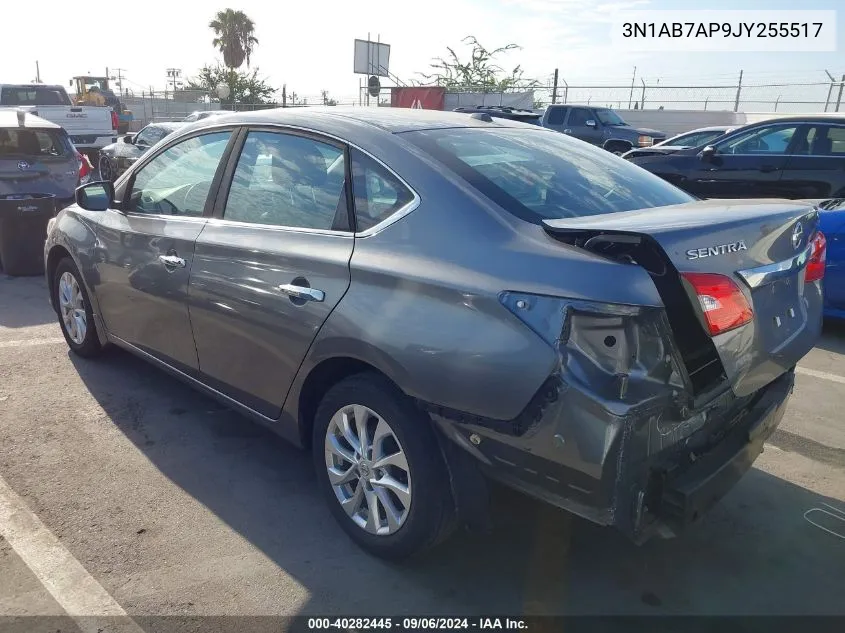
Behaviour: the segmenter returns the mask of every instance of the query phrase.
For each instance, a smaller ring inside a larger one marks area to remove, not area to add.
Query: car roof
[[[62,129],[60,125],[54,123],[25,111],[23,127],[33,129]],[[0,128],[16,128],[20,127],[18,119],[18,110],[13,108],[0,109]]]
[[[363,127],[376,128],[393,133],[421,130],[477,127],[481,128],[502,127],[537,128],[525,123],[500,117],[493,117],[493,122],[467,116],[465,112],[449,112],[433,110],[386,107],[372,107],[311,106],[303,107],[277,108],[225,114],[189,124],[191,129],[234,123],[255,124],[273,124],[299,126],[331,134],[340,127]]]

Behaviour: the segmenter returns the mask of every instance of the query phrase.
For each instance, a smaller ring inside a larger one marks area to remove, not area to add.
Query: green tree
[[[428,73],[418,73],[427,83],[455,90],[476,90],[486,92],[498,92],[519,87],[532,87],[538,85],[538,82],[523,79],[523,69],[518,65],[508,72],[495,62],[495,57],[513,50],[521,50],[521,47],[513,43],[493,49],[486,48],[472,35],[463,38],[462,43],[470,47],[470,56],[466,61],[462,60],[452,47],[447,47],[449,55],[445,58],[441,57],[435,58],[430,65],[432,71]]]
[[[213,66],[205,65],[198,73],[196,77],[188,80],[188,89],[204,91],[210,96],[213,101],[218,101],[222,104],[259,104],[272,103],[275,92],[274,88],[258,77],[259,68],[255,68],[250,72],[237,71],[219,64]],[[229,95],[224,99],[218,98],[218,88],[221,84],[229,87]]]
[[[212,43],[222,54],[225,65],[231,69],[236,69],[242,66],[245,61],[249,68],[250,58],[258,41],[254,35],[255,29],[255,24],[243,11],[230,9],[226,9],[218,12],[208,25],[214,32],[215,36]]]

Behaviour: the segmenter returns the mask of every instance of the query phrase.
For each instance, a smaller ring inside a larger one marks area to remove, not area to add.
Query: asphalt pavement
[[[141,631],[147,616],[487,614],[845,614],[845,325],[827,324],[821,344],[800,363],[795,392],[785,418],[751,472],[699,524],[678,539],[654,540],[638,548],[612,532],[504,490],[495,490],[494,532],[486,537],[460,533],[424,558],[404,565],[384,563],[358,550],[337,526],[317,492],[308,455],[129,354],[116,350],[93,362],[70,355],[48,303],[43,279],[0,277],[0,617],[0,624],[31,631],[31,622],[9,616],[54,616],[52,631],[86,627],[67,615],[132,615]]]

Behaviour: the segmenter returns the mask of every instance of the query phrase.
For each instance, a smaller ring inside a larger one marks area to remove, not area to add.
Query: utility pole
[[[825,72],[829,78],[830,84],[828,93],[825,104],[824,112],[827,112],[830,101],[832,94],[833,89],[836,81],[833,75],[829,71],[825,70]]]
[[[556,68],[554,72],[553,87],[551,98],[551,103],[554,104],[556,103],[556,94],[558,86],[559,70]]]
[[[40,72],[39,62],[36,59],[36,83],[41,83]]]
[[[632,105],[633,93],[636,76],[637,67],[635,65],[634,67],[631,86],[629,97],[628,109],[630,110]]]
[[[123,83],[124,76],[121,74],[128,71],[126,69],[118,68],[113,69],[118,73],[116,77],[109,77],[112,79],[116,79],[116,84],[119,90],[119,93],[122,97],[123,91]]]
[[[173,87],[173,92],[175,93],[177,89],[177,80],[181,78],[182,70],[178,68],[167,68],[167,75]]]
[[[282,91],[282,107],[286,107],[287,105],[287,97],[286,84],[283,84]]]

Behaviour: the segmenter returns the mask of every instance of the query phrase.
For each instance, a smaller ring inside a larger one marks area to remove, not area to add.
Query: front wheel
[[[390,382],[376,374],[359,374],[339,382],[326,393],[316,413],[313,438],[313,453],[319,484],[336,519],[347,534],[364,549],[381,558],[397,560],[421,553],[444,539],[451,530],[454,514],[447,470],[430,421]]]
[[[90,302],[77,267],[71,259],[66,257],[58,265],[54,276],[53,289],[55,296],[55,303],[59,317],[59,321],[65,340],[72,351],[81,357],[92,357],[98,355],[102,350],[102,346],[99,340]]]
[[[115,179],[117,171],[114,161],[107,155],[103,153],[100,153],[98,163],[98,168],[101,180],[110,182]]]

